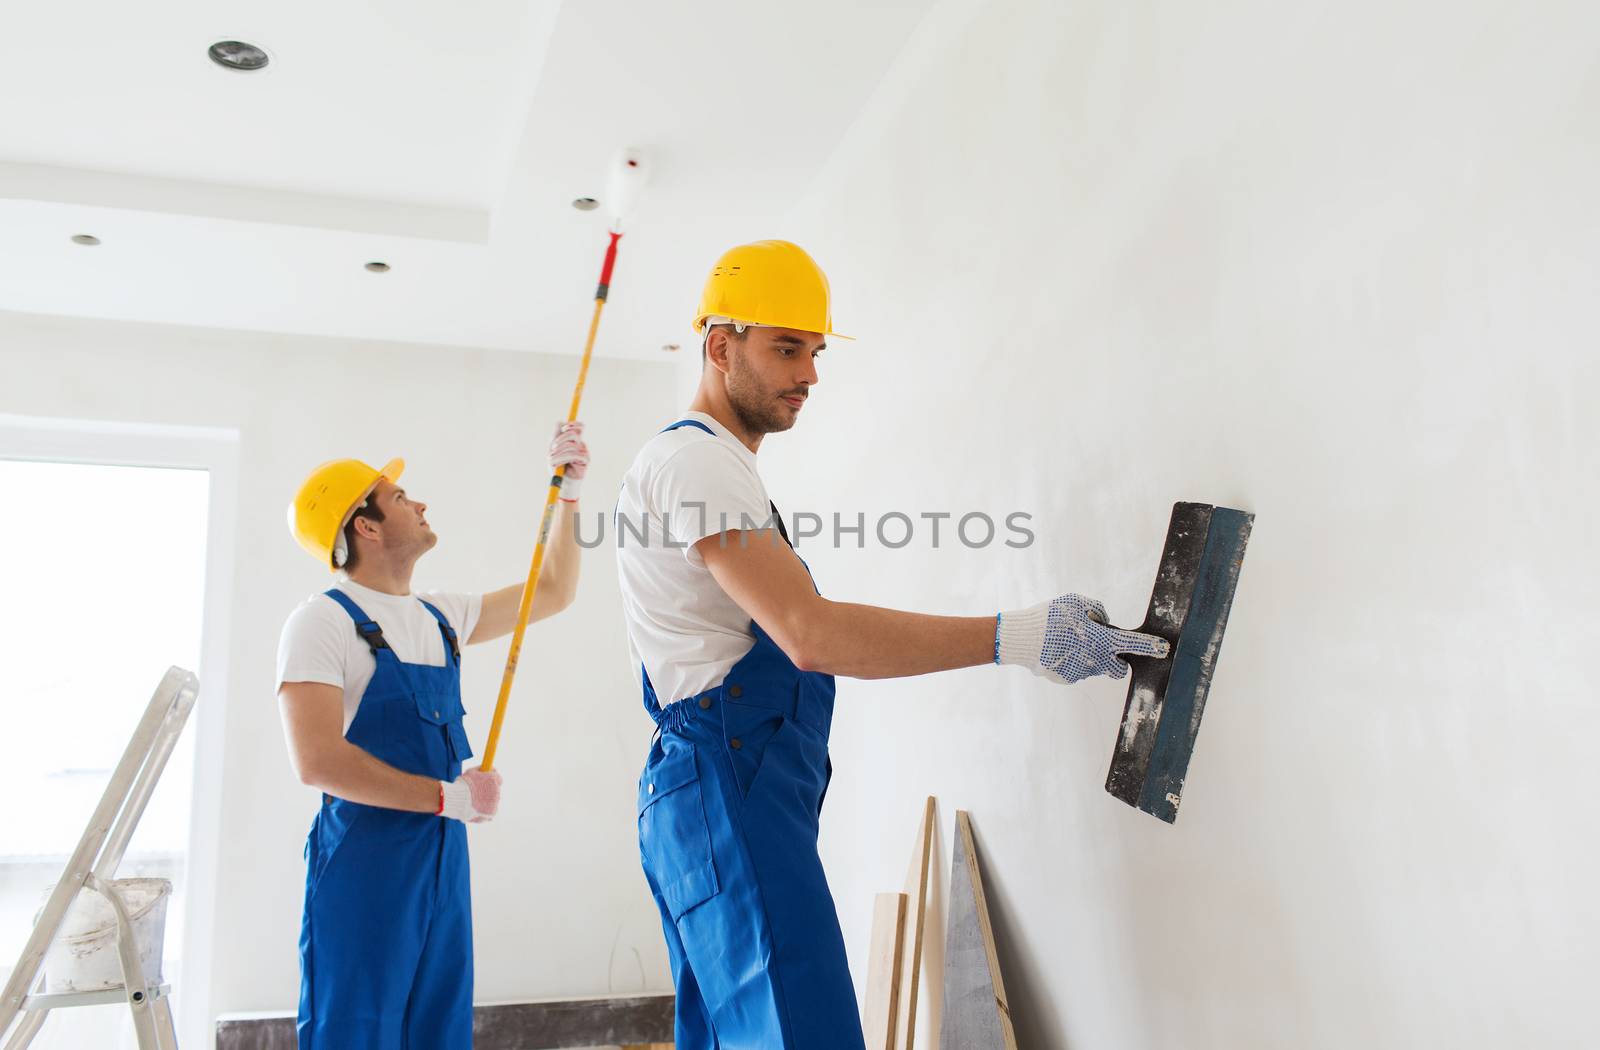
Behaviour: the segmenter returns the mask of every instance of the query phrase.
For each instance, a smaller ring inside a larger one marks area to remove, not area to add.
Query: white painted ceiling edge
[[[756,5],[710,0],[668,5],[631,0],[492,0],[464,7],[287,3],[252,14],[251,26],[224,26],[202,0],[181,0],[150,11],[97,1],[32,8],[0,45],[0,95],[30,100],[0,113],[0,310],[418,343],[580,353],[605,240],[606,210],[576,211],[575,197],[604,197],[609,166],[622,147],[642,148],[654,171],[630,220],[596,354],[662,360],[664,344],[689,344],[688,319],[706,268],[726,245],[786,233],[776,226],[820,171],[932,4],[932,0]],[[207,44],[231,36],[262,44],[274,60],[263,73],[230,73],[208,62]],[[95,248],[70,243],[81,232],[101,239]],[[389,273],[367,273],[367,261],[388,262]]]

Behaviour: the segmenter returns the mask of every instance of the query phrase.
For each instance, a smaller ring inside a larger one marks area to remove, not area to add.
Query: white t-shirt
[[[712,429],[712,435],[691,425],[655,435],[641,450],[624,477],[614,521],[620,589],[635,675],[643,663],[662,706],[717,684],[754,644],[749,615],[723,591],[692,546],[698,540],[731,529],[772,528],[771,502],[756,470],[756,455],[710,415],[688,411],[677,418],[697,420]]]
[[[340,603],[320,592],[299,605],[286,620],[280,639],[274,693],[284,682],[311,682],[337,686],[343,690],[344,730],[348,732],[365,691],[376,670],[376,657],[355,629],[355,621]],[[432,592],[402,596],[375,591],[342,576],[335,585],[381,627],[386,642],[401,662],[438,666],[446,665],[446,647],[437,621],[417,598],[424,598],[444,615],[456,632],[459,645],[464,647],[481,613],[481,595]]]

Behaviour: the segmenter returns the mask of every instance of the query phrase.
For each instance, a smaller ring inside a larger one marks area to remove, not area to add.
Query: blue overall
[[[472,937],[466,828],[461,822],[439,816],[359,804],[326,795],[306,842],[307,880],[300,948],[302,980],[298,1020],[299,1047],[303,1050],[463,1050],[472,1046]],[[454,781],[471,752],[462,722],[459,650],[455,633],[439,610],[423,601],[443,633],[447,655],[444,667],[402,663],[383,639],[381,629],[341,590],[325,592],[348,612],[376,659],[376,668],[345,739],[403,772]]]
[[[754,645],[717,686],[662,707],[645,672],[642,699],[659,729],[638,787],[638,827],[642,864],[662,919],[676,990],[676,1044],[680,1050],[864,1050],[864,1039],[840,926],[817,849],[818,820],[831,773],[827,747],[834,699],[833,677],[800,670],[753,620]],[[710,430],[697,421],[683,421],[666,429],[687,425]]]

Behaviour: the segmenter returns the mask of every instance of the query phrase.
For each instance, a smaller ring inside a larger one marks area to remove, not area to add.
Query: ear
[[[380,524],[367,517],[358,517],[353,519],[356,535],[375,541],[381,539],[381,529]]]
[[[710,329],[705,346],[706,361],[717,370],[725,374],[729,371],[728,357],[733,341],[727,329],[721,326]]]

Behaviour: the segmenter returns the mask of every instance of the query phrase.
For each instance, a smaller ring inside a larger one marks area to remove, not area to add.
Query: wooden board
[[[896,1031],[896,1015],[899,1002],[908,896],[903,893],[882,893],[875,896],[871,941],[869,952],[863,1023],[868,1050],[893,1050]]]
[[[949,913],[945,950],[945,974],[940,1046],[948,1050],[1016,1050],[1014,1030],[1001,974],[968,812],[958,810],[951,879]]]
[[[923,940],[934,826],[935,798],[930,795],[926,800],[914,847],[906,884],[908,900],[907,934],[904,941],[900,997],[896,1012],[896,1032],[892,1050],[913,1050],[914,1045]]]

